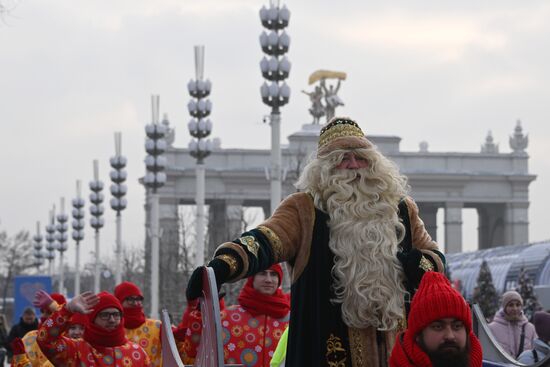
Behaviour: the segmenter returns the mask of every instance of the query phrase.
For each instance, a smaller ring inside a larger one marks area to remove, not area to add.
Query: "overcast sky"
[[[205,76],[213,82],[213,137],[221,137],[222,147],[269,148],[270,129],[261,119],[269,110],[259,99],[261,50],[257,39],[262,30],[257,11],[268,2],[253,0],[108,0],[2,0],[11,10],[0,22],[0,171],[2,175],[0,195],[0,229],[13,234],[20,229],[34,230],[36,221],[46,222],[51,206],[63,196],[69,200],[75,196],[75,180],[82,179],[88,196],[87,184],[92,178],[92,160],[100,159],[100,178],[108,183],[109,157],[114,155],[114,131],[122,131],[122,149],[128,160],[129,208],[123,212],[124,243],[141,247],[144,235],[144,189],[136,182],[144,171],[144,125],[150,122],[150,94],[161,94],[161,112],[166,112],[176,130],[176,146],[188,146],[187,81],[194,76],[193,45],[206,45]],[[550,184],[550,3],[546,1],[339,1],[299,0],[286,3],[291,12],[291,49],[288,56],[293,65],[288,83],[292,89],[291,102],[282,109],[282,140],[310,121],[308,97],[299,91],[307,88],[308,75],[319,68],[348,72],[339,94],[346,104],[336,112],[356,118],[368,134],[402,136],[401,151],[417,151],[419,142],[426,139],[431,151],[478,152],[490,129],[502,152],[511,152],[507,142],[519,118],[529,138],[530,172],[539,176],[530,187],[530,241],[550,239],[547,216],[550,199],[544,188]],[[115,239],[114,213],[108,208],[102,237],[103,253],[110,252]],[[93,247],[93,231],[87,225],[83,253],[89,253]],[[475,223],[466,219],[464,239],[475,239]],[[73,261],[72,240],[68,257]]]

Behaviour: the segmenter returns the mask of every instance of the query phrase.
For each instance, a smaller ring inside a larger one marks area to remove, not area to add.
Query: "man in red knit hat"
[[[284,293],[280,287],[283,277],[282,268],[278,263],[253,276],[249,277],[238,297],[238,304],[228,307],[221,312],[222,335],[224,350],[224,359],[227,364],[241,364],[248,367],[269,367],[271,359],[279,341],[289,321],[290,304],[288,295]],[[202,329],[200,312],[188,306],[184,318],[187,322],[187,334],[184,342],[179,347],[182,360],[185,364],[193,363],[196,355]]]
[[[452,288],[449,281],[442,273],[428,272],[422,278],[419,288],[412,300],[411,309],[408,320],[408,328],[397,336],[390,360],[390,367],[478,367],[482,366],[482,350],[479,341],[472,330],[472,316],[469,306],[464,299],[456,290]]]
[[[37,340],[39,346],[49,360],[56,366],[131,366],[138,367],[142,366],[151,367],[151,363],[146,353],[139,345],[127,340],[124,329],[123,308],[117,298],[106,292],[101,292],[97,295],[90,292],[85,292],[70,301],[59,310],[53,313],[39,328]],[[87,314],[87,325],[82,339],[74,340],[63,335],[69,326],[69,319],[76,313]],[[35,298],[44,296],[43,291],[38,291]]]
[[[127,338],[141,346],[148,355],[151,360],[152,365],[156,367],[161,366],[162,362],[162,350],[160,334],[161,334],[161,321],[153,319],[146,318],[143,307],[144,297],[139,287],[131,282],[125,281],[116,286],[114,290],[114,295],[122,305],[124,314],[124,326]]]

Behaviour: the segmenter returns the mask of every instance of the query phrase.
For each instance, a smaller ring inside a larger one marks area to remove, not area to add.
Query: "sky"
[[[1,15],[0,26],[0,229],[14,235],[19,230],[35,231],[36,221],[47,222],[49,209],[63,197],[68,201],[76,195],[75,180],[82,180],[88,196],[87,186],[93,175],[93,159],[100,161],[100,178],[108,184],[109,158],[114,155],[114,132],[122,131],[122,152],[128,159],[128,207],[123,213],[123,239],[125,246],[141,247],[144,240],[144,190],[137,181],[144,173],[144,125],[150,122],[150,94],[160,94],[160,113],[166,112],[176,132],[175,147],[186,147],[190,139],[186,126],[189,119],[187,83],[194,75],[193,45],[202,44],[206,47],[205,76],[212,81],[213,137],[220,137],[223,148],[270,148],[270,128],[261,121],[270,109],[261,103],[259,88],[263,82],[259,68],[261,58],[259,9],[269,2],[254,0],[110,0],[0,0],[9,11]],[[550,2],[540,0],[526,1],[361,1],[302,0],[285,2],[291,13],[288,33],[292,40],[288,57],[293,66],[287,82],[293,91],[288,105],[282,108],[282,143],[303,124],[310,122],[308,97],[299,91],[308,89],[308,76],[318,68],[347,72],[339,94],[345,104],[336,113],[354,117],[368,135],[400,135],[402,151],[418,151],[419,142],[428,141],[430,151],[478,152],[490,130],[501,152],[511,152],[508,141],[519,118],[529,139],[530,172],[538,177],[530,186],[530,242],[550,239],[547,215],[550,199],[546,192],[550,178],[550,46]],[[102,239],[102,253],[111,253],[115,239],[115,215],[107,206]],[[465,249],[472,249],[476,222],[465,216]],[[92,229],[87,225],[82,253],[89,254],[93,247]],[[69,259],[73,258],[74,245],[70,240]]]

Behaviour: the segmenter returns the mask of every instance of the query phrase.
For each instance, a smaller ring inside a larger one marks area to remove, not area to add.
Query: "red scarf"
[[[127,329],[133,329],[137,328],[145,323],[146,319],[142,306],[138,306],[136,307],[125,307],[123,313],[124,311],[124,327]]]
[[[124,328],[124,318],[123,318],[117,328],[111,331],[104,328],[98,326],[93,323],[87,324],[84,332],[83,339],[93,346],[95,348],[96,346],[105,347],[112,347],[124,345],[127,341]]]
[[[432,365],[430,358],[417,344],[412,338],[408,337],[406,331],[405,334],[401,333],[397,335],[396,341],[389,360],[390,367],[431,367]],[[471,333],[469,334],[470,342],[470,367],[482,367],[482,349],[479,341],[475,334]]]
[[[253,277],[249,277],[245,285],[241,291],[238,298],[238,302],[243,308],[254,316],[265,314],[273,318],[279,319],[285,317],[290,310],[289,294],[284,294],[281,288],[277,288],[276,292],[272,295],[266,295],[259,292],[253,288]]]

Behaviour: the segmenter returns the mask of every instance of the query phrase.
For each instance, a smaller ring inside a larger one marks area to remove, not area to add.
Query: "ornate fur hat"
[[[345,117],[335,117],[330,120],[330,122],[321,129],[318,146],[318,156],[322,156],[336,149],[345,149],[364,148],[371,147],[372,143],[366,139],[365,135],[357,123],[352,119]]]

